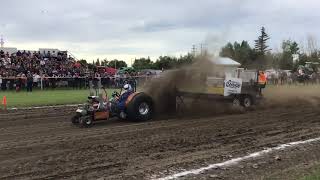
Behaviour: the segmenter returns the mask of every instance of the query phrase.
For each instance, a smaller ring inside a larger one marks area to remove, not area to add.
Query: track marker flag
[[[3,96],[2,102],[2,106],[3,104],[5,111],[7,108],[7,100],[6,96]]]

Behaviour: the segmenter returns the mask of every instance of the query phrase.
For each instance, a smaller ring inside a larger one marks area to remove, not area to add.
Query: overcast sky
[[[20,49],[57,48],[61,50],[68,50],[78,58],[94,59],[98,57],[111,59],[115,58],[127,60],[130,64],[130,58],[149,56],[153,58],[161,55],[177,55],[184,54],[191,50],[193,44],[207,43],[208,48],[212,51],[216,51],[228,41],[235,41],[248,40],[251,45],[258,35],[261,26],[265,26],[271,38],[269,44],[272,49],[277,49],[281,41],[289,38],[301,42],[309,35],[317,36],[320,31],[319,15],[320,1],[316,0],[270,0],[266,1],[256,0],[40,0],[1,0],[0,31],[5,40],[5,46],[16,47]]]

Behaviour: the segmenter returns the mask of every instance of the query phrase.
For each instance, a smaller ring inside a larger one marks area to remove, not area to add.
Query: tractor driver
[[[125,84],[123,88],[124,90],[120,96],[119,99],[118,103],[118,107],[119,111],[124,111],[125,107],[125,103],[129,96],[133,93],[132,88],[130,84]]]

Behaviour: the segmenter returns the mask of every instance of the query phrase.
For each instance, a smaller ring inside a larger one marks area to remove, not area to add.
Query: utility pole
[[[196,46],[194,45],[192,45],[192,53],[195,58],[196,52]]]
[[[201,56],[204,54],[206,55],[207,51],[206,46],[207,45],[202,43],[200,44],[201,52]],[[205,53],[203,53],[204,51]]]
[[[104,58],[103,62],[104,60],[104,66],[107,67],[107,58]]]
[[[1,43],[1,48],[5,47],[4,46],[3,34],[2,36],[1,34],[0,45]]]

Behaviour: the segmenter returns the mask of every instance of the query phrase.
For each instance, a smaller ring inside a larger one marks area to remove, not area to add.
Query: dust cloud
[[[149,82],[143,87],[144,91],[152,95],[158,94],[162,94],[162,92],[175,90],[173,88],[182,88],[192,90],[197,90],[202,88],[205,86],[206,78],[206,74],[213,74],[218,71],[211,59],[208,57],[198,57],[192,65],[187,65],[177,69],[169,70],[163,72],[160,77],[153,79]],[[220,73],[215,74],[218,76]]]
[[[320,86],[318,85],[306,85],[299,84],[295,85],[284,85],[280,86],[272,85],[267,86],[265,90],[263,92],[265,99],[265,103],[266,107],[287,106],[287,107],[294,106],[300,106],[304,105],[319,106],[320,104]]]
[[[158,113],[174,113],[176,108],[176,96],[175,92],[177,89],[186,91],[197,92],[204,92],[206,88],[206,79],[208,75],[218,77],[224,77],[224,70],[215,65],[215,57],[203,56],[201,57],[197,57],[195,61],[190,65],[184,66],[180,68],[163,72],[160,77],[153,79],[149,82],[142,88],[144,92],[150,95],[153,99]],[[201,100],[201,103],[195,102],[184,102],[187,104],[192,104],[192,109],[188,109],[188,112],[195,111],[212,112],[212,108],[216,106],[211,103],[204,100]],[[216,109],[220,109],[221,106],[217,105]]]

